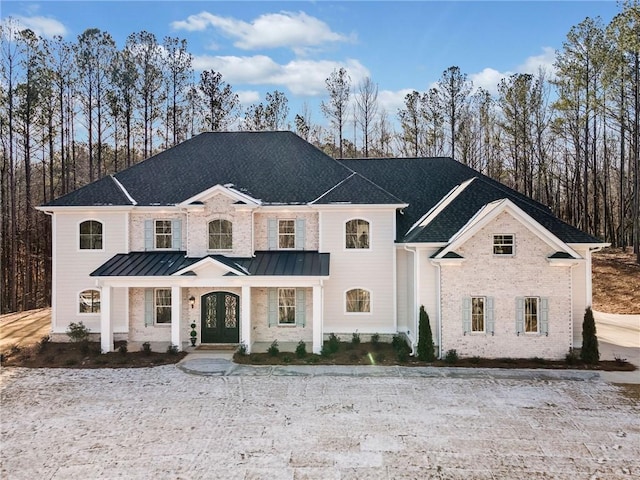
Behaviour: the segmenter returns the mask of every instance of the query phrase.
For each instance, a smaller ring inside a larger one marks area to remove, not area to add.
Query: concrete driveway
[[[199,376],[186,374],[173,365],[148,369],[40,370],[5,368],[0,373],[2,411],[0,434],[0,478],[62,480],[112,478],[141,479],[423,479],[428,478],[451,479],[628,479],[640,477],[640,392],[596,380],[478,378],[251,376]]]

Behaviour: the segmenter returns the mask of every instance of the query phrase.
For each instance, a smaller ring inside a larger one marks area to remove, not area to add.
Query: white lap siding
[[[505,212],[467,241],[457,252],[466,259],[460,266],[442,266],[442,343],[443,353],[455,348],[460,356],[503,357],[520,358],[539,357],[551,359],[564,358],[571,345],[572,312],[571,297],[572,276],[570,267],[551,267],[545,258],[556,251],[509,214]],[[548,299],[549,336],[537,334],[516,334],[516,298],[529,296]],[[462,315],[463,298],[477,296],[493,297],[495,328],[493,336],[489,333],[464,333]],[[494,256],[492,252],[493,234],[515,234],[515,256]]]
[[[325,334],[336,333],[348,334],[357,331],[361,333],[396,333],[396,312],[395,291],[396,286],[395,243],[395,210],[391,208],[385,209],[364,209],[360,211],[353,209],[328,209],[321,212],[320,241],[321,251],[330,253],[330,278],[324,282],[324,323],[323,330]],[[370,249],[345,249],[345,223],[353,219],[364,219],[370,223]],[[364,289],[370,291],[371,313],[346,313],[345,295],[347,291],[355,288]]]
[[[56,260],[52,274],[54,285],[54,307],[52,327],[52,333],[65,333],[70,323],[82,321],[94,333],[100,332],[100,314],[79,314],[79,292],[89,289],[101,289],[96,283],[96,278],[90,277],[90,273],[116,254],[127,252],[127,214],[123,212],[103,211],[97,209],[83,213],[56,213],[53,219],[55,236],[53,256]],[[94,220],[102,222],[103,250],[80,250],[79,245],[79,224],[86,220]],[[115,333],[126,332],[126,315],[127,309],[126,288],[117,288],[112,290],[112,316]]]

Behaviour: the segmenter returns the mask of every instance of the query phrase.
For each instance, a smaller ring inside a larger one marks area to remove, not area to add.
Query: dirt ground
[[[618,314],[640,314],[640,266],[635,261],[635,257],[630,248],[625,250],[609,248],[594,254],[592,264],[593,276],[593,307],[596,311]]]

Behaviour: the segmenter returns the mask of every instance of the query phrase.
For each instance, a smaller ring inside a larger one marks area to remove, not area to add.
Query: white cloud
[[[240,49],[249,50],[284,47],[292,48],[299,53],[303,52],[306,47],[316,47],[326,43],[348,41],[349,37],[332,31],[326,23],[303,12],[282,12],[261,15],[250,23],[230,17],[222,17],[204,11],[196,15],[191,15],[185,20],[172,22],[172,27],[178,30],[197,31],[204,31],[210,26],[217,29],[227,36],[236,39],[234,45]]]
[[[500,72],[492,68],[487,67],[480,72],[469,75],[469,79],[473,82],[475,92],[480,87],[494,95],[498,94],[498,85],[502,79],[507,77],[513,73],[511,72]]]
[[[27,17],[18,15],[13,17],[17,23],[20,30],[25,29],[30,29],[39,36],[46,38],[52,38],[57,35],[64,37],[67,33],[66,27],[60,22],[51,18],[40,16]]]
[[[259,102],[261,98],[259,92],[250,90],[241,90],[234,92],[238,94],[239,102],[243,105],[248,105]]]
[[[543,54],[528,57],[523,64],[517,67],[517,72],[522,73],[537,74],[541,68],[551,75],[555,74],[555,69],[554,64],[556,51],[550,47],[543,47]]]
[[[404,102],[405,96],[415,90],[413,89],[403,89],[397,91],[383,90],[378,92],[378,99],[379,109],[384,109],[389,115],[394,116],[396,115],[399,109],[404,108]]]
[[[242,57],[236,56],[215,56],[206,55],[194,57],[193,65],[197,71],[213,70],[221,73],[224,81],[230,84],[272,85],[285,87],[289,89],[292,94],[302,96],[316,96],[326,94],[326,88],[325,81],[334,70],[344,66],[355,86],[370,73],[358,60],[350,59],[345,62],[330,61],[294,60],[282,65],[277,63],[267,56],[259,55]]]

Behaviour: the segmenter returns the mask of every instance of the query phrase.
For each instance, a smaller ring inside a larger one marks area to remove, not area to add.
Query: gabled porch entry
[[[239,296],[228,292],[212,292],[201,296],[201,339],[200,343],[239,343]]]

